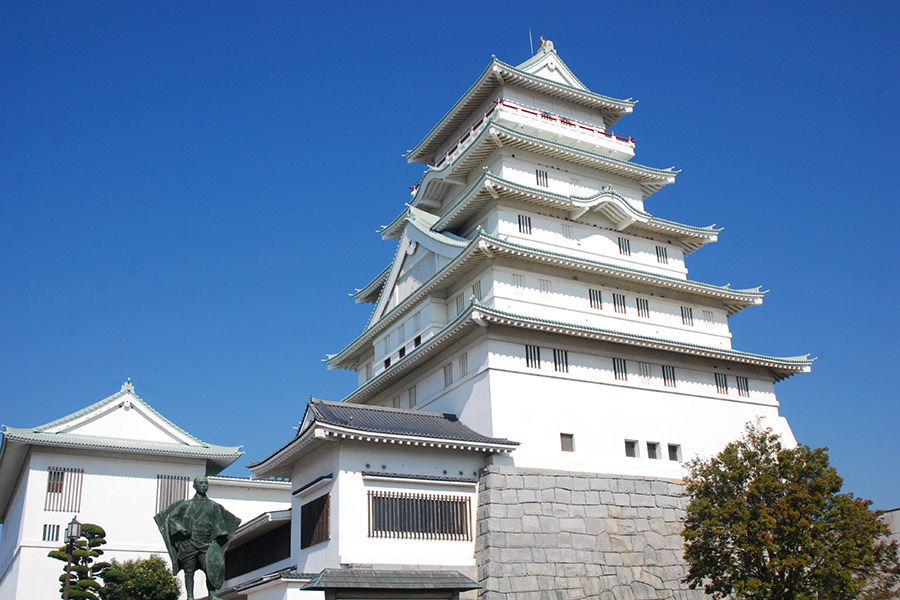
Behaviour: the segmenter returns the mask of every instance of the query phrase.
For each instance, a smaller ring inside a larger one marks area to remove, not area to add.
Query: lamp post
[[[67,560],[66,579],[64,587],[64,599],[69,600],[69,592],[71,572],[73,548],[75,542],[81,535],[82,526],[77,520],[75,515],[72,520],[68,525],[65,531],[67,542]]]

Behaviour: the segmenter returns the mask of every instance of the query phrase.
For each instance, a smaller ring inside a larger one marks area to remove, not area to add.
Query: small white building
[[[66,525],[75,515],[81,523],[96,523],[107,531],[104,560],[145,558],[154,552],[168,561],[165,546],[152,516],[170,503],[193,495],[191,483],[197,475],[215,475],[241,456],[240,448],[212,445],[195,438],[162,416],[136,395],[130,380],[115,394],[81,410],[41,426],[30,428],[3,427],[0,451],[0,521],[3,525],[0,540],[0,599],[57,598],[62,562],[47,557],[48,552],[64,544]],[[291,489],[286,481],[257,481],[227,477],[210,477],[209,496],[246,522],[264,511],[288,508]],[[198,589],[205,585],[198,577]]]

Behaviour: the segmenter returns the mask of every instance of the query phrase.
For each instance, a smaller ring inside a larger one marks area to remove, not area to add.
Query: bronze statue
[[[192,499],[175,502],[154,517],[165,542],[172,564],[173,573],[177,575],[180,570],[185,570],[185,587],[188,600],[193,600],[194,573],[198,568],[206,574],[209,600],[219,600],[212,591],[222,587],[225,573],[224,553],[241,520],[207,497],[209,483],[206,476],[198,476],[192,484],[197,493]]]

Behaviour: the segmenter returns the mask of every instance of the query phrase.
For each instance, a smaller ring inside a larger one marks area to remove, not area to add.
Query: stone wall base
[[[476,561],[481,600],[553,599],[654,600],[704,600],[703,591],[690,589],[680,581],[688,569],[682,558],[681,531],[686,502],[683,485],[675,480],[556,471],[532,470],[506,466],[488,466],[481,473],[476,521]]]

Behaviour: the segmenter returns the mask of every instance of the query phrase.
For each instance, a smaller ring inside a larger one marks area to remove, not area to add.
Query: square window
[[[647,442],[646,447],[647,445],[647,454],[648,458],[653,459],[660,459],[661,457],[659,451],[659,443],[655,442]]]
[[[561,451],[566,452],[574,452],[574,434],[566,433],[560,433]]]
[[[44,524],[43,527],[42,541],[48,541],[55,542],[59,541],[60,526],[57,524]]]
[[[681,449],[680,445],[674,444],[668,444],[668,457],[670,461],[681,461]]]
[[[634,440],[625,440],[625,453],[626,457],[637,458],[638,456],[638,442]]]

